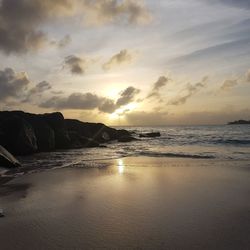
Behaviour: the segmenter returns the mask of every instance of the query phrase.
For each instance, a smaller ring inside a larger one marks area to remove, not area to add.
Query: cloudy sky
[[[21,110],[37,113],[60,111],[68,118],[76,118],[84,121],[101,122],[111,125],[161,125],[184,124],[220,124],[237,119],[250,119],[250,0],[244,0],[82,0],[0,0],[0,110]]]

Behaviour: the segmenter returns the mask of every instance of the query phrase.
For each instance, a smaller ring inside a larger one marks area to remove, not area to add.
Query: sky
[[[108,125],[194,125],[223,124],[233,120],[250,119],[250,0],[244,0],[75,0],[0,0],[0,110],[22,110],[33,113],[45,113],[59,111],[66,117],[92,122],[102,122]]]

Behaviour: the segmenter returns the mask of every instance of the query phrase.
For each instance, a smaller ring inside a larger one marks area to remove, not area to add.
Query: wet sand
[[[16,249],[116,249],[250,249],[250,163],[245,161],[237,162],[207,160],[177,159],[142,157],[134,157],[108,161],[110,166],[101,168],[66,168],[30,174],[14,179],[0,186],[0,208],[4,209],[5,217],[0,219],[0,250]]]

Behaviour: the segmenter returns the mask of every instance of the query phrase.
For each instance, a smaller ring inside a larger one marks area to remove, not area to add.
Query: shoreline
[[[115,249],[167,249],[246,249],[250,243],[249,239],[250,227],[248,222],[250,218],[249,184],[250,174],[250,161],[238,162],[226,162],[210,160],[143,157],[127,157],[114,160],[102,161],[104,167],[92,167],[88,168],[70,167],[24,175],[0,186],[0,208],[4,209],[5,217],[0,219],[0,238],[2,250],[15,249],[48,249],[79,249],[84,246],[84,249],[96,249],[100,248]]]

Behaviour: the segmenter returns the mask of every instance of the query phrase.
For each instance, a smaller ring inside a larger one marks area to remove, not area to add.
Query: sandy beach
[[[0,207],[4,209],[5,217],[0,219],[0,234],[1,250],[14,249],[141,249],[249,249],[250,217],[250,179],[249,162],[236,162],[207,160],[173,159],[146,157],[130,157],[104,162],[108,167],[94,168],[66,168],[30,174],[14,179],[0,187]]]

